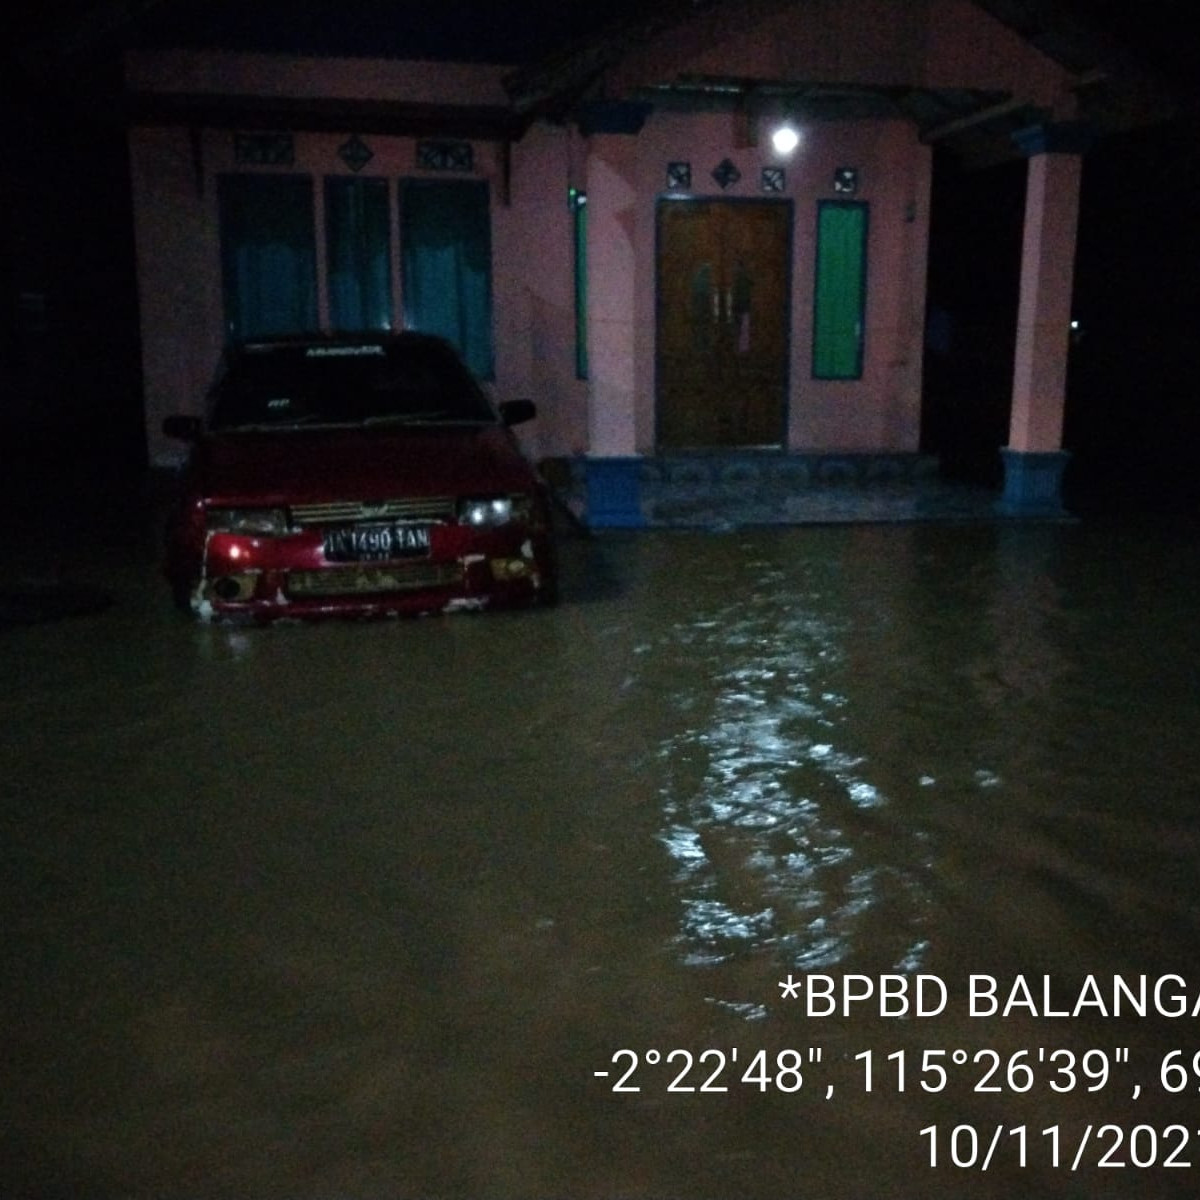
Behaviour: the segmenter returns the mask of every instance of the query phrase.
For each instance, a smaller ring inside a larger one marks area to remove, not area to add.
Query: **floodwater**
[[[1196,883],[1200,866],[1200,551],[1195,537],[1151,523],[1053,526],[869,526],[614,535],[565,543],[566,599],[557,610],[391,622],[211,629],[172,611],[147,547],[131,543],[117,568],[82,550],[75,570],[113,596],[102,613],[0,630],[2,904],[0,1197],[576,1200],[1196,1196],[1200,1185],[1200,945]]]

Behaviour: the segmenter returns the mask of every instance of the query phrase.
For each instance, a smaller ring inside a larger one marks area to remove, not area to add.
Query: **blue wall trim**
[[[641,507],[641,482],[640,477],[643,461],[642,457],[589,457],[584,460],[586,488],[586,505],[585,522],[591,528],[642,528],[646,523]]]

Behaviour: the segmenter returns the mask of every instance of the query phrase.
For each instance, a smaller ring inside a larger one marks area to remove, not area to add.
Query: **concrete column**
[[[1027,133],[1022,142],[1029,155],[1020,290],[1009,443],[1002,453],[1005,467],[1005,488],[1000,507],[1015,514],[1062,513],[1061,478],[1068,456],[1062,449],[1062,439],[1081,167],[1077,127],[1043,127]]]
[[[588,373],[589,377],[588,456],[585,466],[588,492],[587,521],[592,525],[629,527],[642,524],[639,492],[640,460],[637,456],[635,432],[635,350],[636,208],[638,197],[636,174],[636,138],[625,132],[594,132],[589,136],[587,165]]]

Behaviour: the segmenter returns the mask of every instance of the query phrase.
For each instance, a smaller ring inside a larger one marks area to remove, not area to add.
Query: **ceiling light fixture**
[[[796,150],[800,143],[800,134],[791,123],[784,123],[773,130],[771,137],[772,146],[776,153],[782,156],[789,156]]]

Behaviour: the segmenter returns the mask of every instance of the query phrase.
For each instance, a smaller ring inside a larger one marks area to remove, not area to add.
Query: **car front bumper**
[[[428,556],[346,563],[325,561],[320,539],[311,533],[273,537],[225,533],[208,533],[198,565],[176,584],[194,614],[205,620],[269,620],[290,617],[403,615],[529,605],[553,601],[557,584],[553,549],[546,533],[519,528],[478,531],[452,526],[440,531]]]

